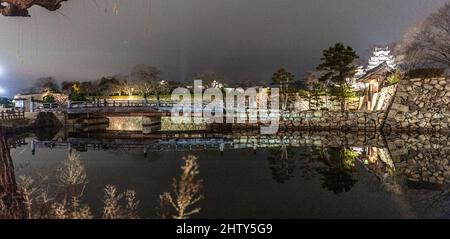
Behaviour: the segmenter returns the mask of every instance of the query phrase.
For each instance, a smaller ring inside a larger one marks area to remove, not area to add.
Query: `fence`
[[[113,107],[171,107],[175,104],[174,102],[158,101],[136,100],[97,100],[99,101],[85,102],[80,102],[72,101],[68,102],[68,108],[92,108]]]
[[[25,112],[23,111],[9,110],[5,110],[7,111],[1,111],[0,116],[0,120],[4,120],[19,119],[24,119],[25,117]]]

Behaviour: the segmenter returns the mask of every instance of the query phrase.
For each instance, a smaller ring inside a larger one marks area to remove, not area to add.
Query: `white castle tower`
[[[395,62],[393,55],[391,55],[391,51],[389,47],[381,48],[378,47],[374,49],[372,56],[369,60],[368,65],[366,70],[368,71],[376,67],[385,62],[387,63],[387,65],[394,69],[396,69],[397,65]]]

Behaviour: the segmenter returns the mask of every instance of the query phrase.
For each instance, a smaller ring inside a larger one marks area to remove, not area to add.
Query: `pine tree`
[[[359,58],[355,51],[349,46],[345,46],[339,42],[335,46],[331,47],[323,52],[322,63],[316,69],[325,73],[319,80],[327,85],[330,89],[330,93],[338,99],[341,103],[341,110],[346,110],[346,100],[354,95],[352,88],[349,83],[348,80],[354,77],[357,71],[357,67],[353,64],[355,60]]]
[[[285,109],[287,108],[288,101],[289,96],[290,86],[294,81],[295,75],[283,68],[281,68],[276,72],[274,73],[272,77],[272,81],[280,86],[280,91],[282,98],[282,108]]]

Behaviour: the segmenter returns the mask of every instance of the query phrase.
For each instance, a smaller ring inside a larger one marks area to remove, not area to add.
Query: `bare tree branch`
[[[408,32],[404,35],[403,39],[397,47],[396,51],[402,66],[407,70],[419,67],[431,67],[450,68],[450,4],[447,4],[435,13],[431,15],[423,22],[410,28]]]
[[[54,11],[58,10],[61,6],[61,2],[69,1],[67,0],[0,0],[0,13],[5,16],[19,16],[26,17],[30,16],[28,10],[30,8],[35,5],[42,7],[50,11]]]

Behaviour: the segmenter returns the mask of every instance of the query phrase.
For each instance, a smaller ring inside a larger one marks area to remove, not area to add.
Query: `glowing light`
[[[6,92],[5,89],[1,88],[0,89],[0,94],[4,94]]]

